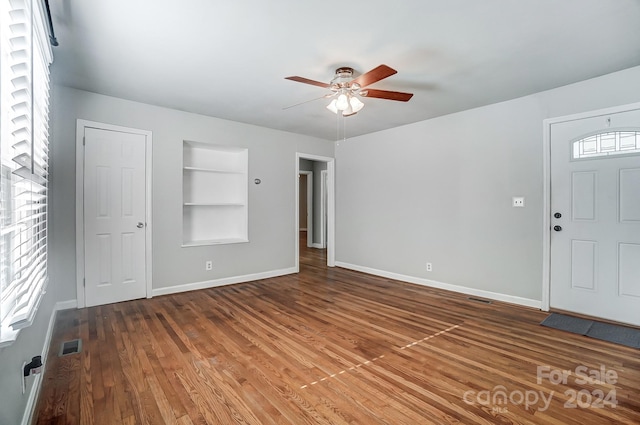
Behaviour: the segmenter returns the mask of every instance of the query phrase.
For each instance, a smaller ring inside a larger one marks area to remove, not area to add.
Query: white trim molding
[[[77,300],[73,300],[61,301],[56,303],[55,308],[56,311],[60,311],[65,310],[74,309],[78,308],[78,304]]]
[[[186,284],[167,287],[154,289],[152,292],[153,296],[167,295],[172,294],[196,290],[206,289],[216,287],[241,283],[276,277],[296,273],[295,268],[285,268],[287,269],[282,269],[252,274],[223,278]]]
[[[624,105],[592,111],[547,119],[543,120],[543,219],[542,230],[543,238],[542,291],[541,310],[545,311],[549,311],[551,302],[550,298],[551,252],[551,171],[551,126],[554,124],[607,115],[640,109],[640,103],[634,103],[632,104]]]
[[[541,301],[521,297],[504,294],[467,287],[411,276],[371,268],[342,262],[336,262],[336,266],[369,274],[414,284],[465,294],[518,305],[540,309],[541,305]]]

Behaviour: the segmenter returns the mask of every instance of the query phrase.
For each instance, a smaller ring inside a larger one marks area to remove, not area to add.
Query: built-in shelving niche
[[[190,141],[183,141],[183,246],[194,246],[248,242],[248,149],[223,146]]]

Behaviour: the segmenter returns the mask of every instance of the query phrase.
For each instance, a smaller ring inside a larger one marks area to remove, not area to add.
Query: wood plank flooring
[[[34,424],[384,424],[640,424],[640,351],[539,326],[546,313],[501,303],[484,304],[468,300],[466,296],[385,279],[338,268],[326,269],[324,251],[305,249],[302,243],[300,274],[199,291],[63,312],[58,315]],[[57,357],[61,342],[81,337],[84,347],[80,354]],[[594,375],[604,369],[607,379]]]

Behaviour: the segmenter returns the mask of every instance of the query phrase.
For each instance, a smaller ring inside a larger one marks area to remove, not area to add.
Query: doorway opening
[[[306,154],[296,153],[296,177],[295,252],[295,269],[299,271],[301,247],[308,249],[326,250],[327,266],[331,267],[335,266],[334,243],[334,215],[335,211],[334,202],[334,158]]]

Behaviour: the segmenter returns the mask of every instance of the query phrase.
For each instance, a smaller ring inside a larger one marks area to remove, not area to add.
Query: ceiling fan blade
[[[332,97],[336,94],[331,93],[320,97],[308,100],[292,105],[285,107],[281,108],[284,110],[288,109],[304,104],[318,100],[327,98]]]
[[[374,83],[397,73],[397,71],[393,69],[386,65],[381,65],[365,73],[354,79],[351,83],[355,83],[359,84],[362,88],[366,87]]]
[[[364,97],[375,98],[398,101],[406,102],[413,97],[413,93],[408,93],[392,91],[372,89],[361,90],[360,94]]]
[[[291,76],[289,77],[285,77],[285,79],[298,82],[317,86],[325,88],[329,88],[329,84],[297,76]]]

